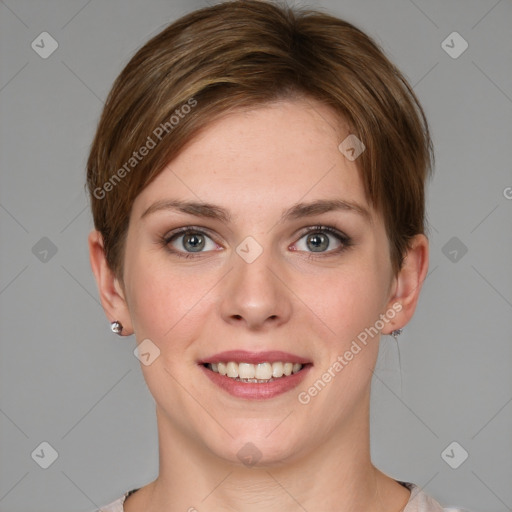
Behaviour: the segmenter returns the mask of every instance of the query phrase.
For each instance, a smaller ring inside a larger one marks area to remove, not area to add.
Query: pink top
[[[464,510],[459,508],[444,508],[436,501],[425,493],[416,485],[412,483],[398,481],[399,483],[411,491],[411,495],[409,500],[402,512],[464,512]],[[125,493],[122,497],[107,505],[102,507],[94,512],[124,512],[123,504],[127,496],[139,489],[135,489]]]

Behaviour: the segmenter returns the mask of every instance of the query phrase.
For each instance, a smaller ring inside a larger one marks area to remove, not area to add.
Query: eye
[[[192,258],[197,257],[207,252],[218,250],[219,246],[214,241],[206,232],[201,229],[191,226],[187,226],[178,229],[161,238],[161,244],[170,252],[174,255],[185,258]],[[339,253],[346,249],[352,245],[351,239],[345,234],[330,226],[310,226],[304,230],[302,235],[292,248],[292,250],[310,253],[311,257],[314,253],[330,255]]]
[[[306,232],[296,244],[297,250],[308,252],[320,253],[329,252],[327,253],[339,252],[351,245],[350,238],[337,230],[327,226],[313,226],[308,228]]]
[[[203,231],[189,227],[186,227],[169,234],[161,241],[171,252],[183,257],[193,257],[192,253],[200,253],[218,249],[217,248],[217,244]]]

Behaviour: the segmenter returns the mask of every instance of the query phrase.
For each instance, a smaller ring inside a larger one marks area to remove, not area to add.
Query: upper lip
[[[226,362],[242,362],[255,364],[267,362],[287,362],[303,364],[311,363],[308,359],[291,353],[280,351],[266,351],[256,352],[240,350],[230,350],[221,352],[200,360],[199,364]]]

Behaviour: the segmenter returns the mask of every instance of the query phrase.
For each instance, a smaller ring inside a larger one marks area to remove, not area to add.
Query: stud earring
[[[115,321],[111,323],[111,328],[112,332],[113,332],[121,336],[121,335],[123,328],[122,324],[118,321]]]
[[[390,333],[395,339],[395,341],[397,337],[402,334],[403,330],[404,329],[400,328],[395,330],[394,330]]]

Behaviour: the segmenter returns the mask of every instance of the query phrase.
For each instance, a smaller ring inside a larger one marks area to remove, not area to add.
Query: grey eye
[[[192,253],[204,252],[217,249],[214,241],[208,236],[206,234],[199,231],[194,231],[190,230],[190,231],[179,233],[172,236],[168,241],[168,242],[176,251]]]
[[[297,249],[306,252],[326,252],[328,249],[331,250],[344,245],[343,240],[342,241],[338,235],[319,230],[316,231],[312,231],[302,236],[300,240],[297,243]],[[334,241],[334,244],[331,242]]]

